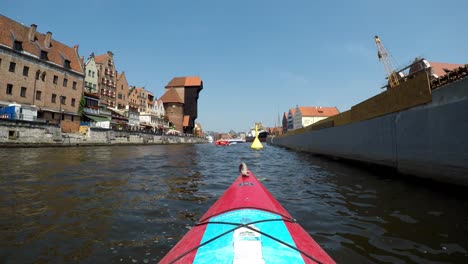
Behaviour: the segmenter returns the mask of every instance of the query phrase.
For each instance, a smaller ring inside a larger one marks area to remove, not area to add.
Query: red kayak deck
[[[336,263],[328,255],[292,217],[261,183],[257,179],[252,172],[248,171],[248,177],[240,175],[224,193],[203,216],[200,220],[171,250],[159,263],[233,263],[233,258],[238,258],[233,250],[232,236],[235,230],[241,227],[246,227],[255,232],[258,228],[251,228],[254,223],[261,228],[263,244],[263,263],[283,263],[280,256],[282,248],[289,251],[283,253],[284,257],[292,252],[303,258],[300,263]],[[280,221],[287,234],[280,235],[281,231],[277,222],[269,228],[265,222]],[[277,216],[272,219],[257,218],[259,213],[265,215]],[[269,252],[267,247],[274,243],[277,248],[271,247]],[[270,259],[272,252],[280,255]],[[245,223],[244,219],[248,219],[249,223]],[[225,223],[225,219],[232,220]],[[210,253],[213,258],[210,262]]]

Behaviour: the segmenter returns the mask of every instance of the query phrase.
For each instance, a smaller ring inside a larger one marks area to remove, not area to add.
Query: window
[[[20,96],[22,97],[26,97],[26,93],[27,89],[26,87],[21,87]]]
[[[73,81],[72,87],[75,91],[77,87],[77,82]]]
[[[12,95],[13,87],[13,85],[11,84],[7,84],[6,90],[6,94]]]
[[[119,93],[118,95],[118,99],[122,99],[122,94]]]
[[[35,76],[36,80],[39,80],[39,76],[40,74],[39,70],[37,71],[36,72]]]
[[[64,78],[63,82],[63,86],[66,87],[67,87],[68,79],[66,78]]]
[[[16,63],[12,62],[10,62],[9,68],[9,72],[15,72]]]
[[[29,72],[29,67],[25,66],[23,68],[23,76],[28,76]]]
[[[95,76],[95,72],[93,70],[92,75],[93,79]]]
[[[40,91],[36,91],[35,99],[39,101],[41,100],[41,96],[42,92]]]
[[[44,71],[41,75],[41,80],[44,81],[45,81],[46,74]]]
[[[21,51],[23,50],[22,46],[22,42],[20,41],[15,40],[14,42],[13,49],[16,51]]]
[[[62,105],[66,105],[66,96],[60,96],[60,102]]]
[[[70,69],[71,68],[70,61],[71,60],[65,60],[64,62],[64,66],[66,69]]]
[[[53,80],[53,84],[57,84],[58,82],[58,76],[56,75],[54,75]]]
[[[47,62],[48,58],[48,52],[43,50],[41,50],[40,59],[42,60],[46,60]]]
[[[56,96],[57,98],[56,94],[52,94],[51,101],[52,103],[56,103]]]
[[[71,106],[73,106],[74,108],[76,101],[76,100],[77,99],[73,98],[71,100]]]
[[[88,76],[91,76],[91,70],[88,70]]]

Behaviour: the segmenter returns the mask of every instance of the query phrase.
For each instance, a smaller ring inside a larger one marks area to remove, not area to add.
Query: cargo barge
[[[445,75],[441,76],[436,74],[436,66],[440,68],[441,63],[430,63],[421,58],[401,71],[410,69],[407,75],[399,74],[399,84],[394,87],[387,86],[383,92],[354,106],[349,110],[320,121],[310,126],[288,132],[281,136],[269,137],[267,143],[311,153],[391,167],[405,175],[410,175],[458,185],[468,186],[468,65],[459,65],[453,69],[442,68]]]

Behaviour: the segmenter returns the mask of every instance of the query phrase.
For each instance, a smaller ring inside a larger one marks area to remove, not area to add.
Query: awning
[[[101,117],[90,115],[84,115],[87,117],[91,119],[96,122],[102,122],[109,121],[111,120],[105,117]]]

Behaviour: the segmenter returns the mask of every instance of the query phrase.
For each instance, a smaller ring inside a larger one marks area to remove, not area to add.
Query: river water
[[[468,194],[464,189],[405,178],[383,168],[369,168],[266,145],[262,151],[252,151],[249,144],[239,144],[226,147],[217,147],[212,144],[195,145],[171,145],[104,147],[0,149],[0,259],[1,263],[156,263],[186,233],[192,224],[214,203],[237,176],[238,165],[244,161],[266,187],[315,240],[339,263],[468,263]]]

